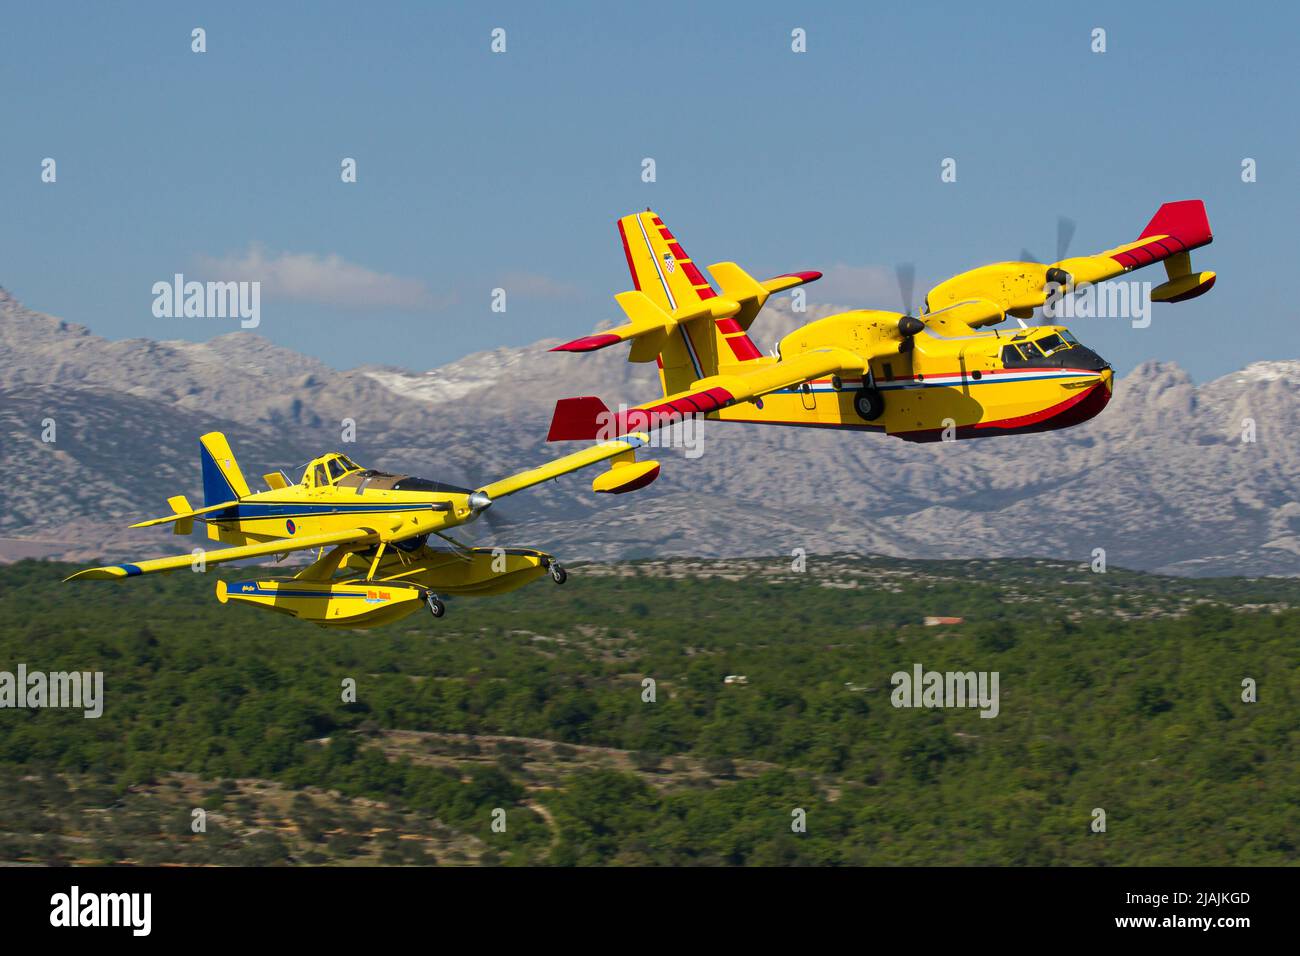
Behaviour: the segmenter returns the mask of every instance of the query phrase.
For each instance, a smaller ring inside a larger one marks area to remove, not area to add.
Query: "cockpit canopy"
[[[361,468],[344,455],[333,453],[314,460],[307,466],[301,482],[309,488],[320,488],[328,486],[357,488],[359,492],[366,490],[385,490],[435,493],[470,494],[470,489],[417,477],[393,474],[375,469]]]
[[[348,474],[361,471],[361,468],[344,455],[332,453],[314,460],[306,467],[301,482],[310,487],[322,487],[337,483]]]
[[[1066,328],[1031,329],[1018,335],[1001,350],[1000,357],[1004,368],[1036,368],[1067,367],[1098,371],[1107,366],[1104,360],[1090,349],[1083,346]]]

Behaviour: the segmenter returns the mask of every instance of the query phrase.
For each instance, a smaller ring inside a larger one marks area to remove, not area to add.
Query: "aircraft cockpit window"
[[[1007,345],[1002,350],[1001,357],[1004,366],[1012,365],[1022,361],[1021,356],[1015,345]]]
[[[331,481],[335,481],[343,476],[347,470],[345,466],[339,458],[334,458],[327,461],[327,466],[330,476]]]
[[[1037,340],[1036,343],[1045,355],[1049,355],[1057,350],[1068,347],[1067,344],[1060,335],[1054,333]]]
[[[1067,342],[1071,345],[1079,345],[1078,340],[1067,330],[1063,330],[1058,334]]]
[[[1032,361],[1042,357],[1042,354],[1033,342],[1025,342],[1020,345],[1019,348],[1026,361]]]
[[[312,481],[314,486],[318,488],[323,487],[327,484],[326,474],[324,468],[317,464],[312,470]]]
[[[359,466],[345,456],[339,456],[338,460],[341,462],[346,472],[347,471],[360,470]]]

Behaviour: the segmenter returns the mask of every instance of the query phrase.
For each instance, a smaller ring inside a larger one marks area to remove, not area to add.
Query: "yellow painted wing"
[[[970,330],[1002,322],[1010,312],[1027,318],[1030,311],[1045,304],[1049,283],[1064,281],[1066,275],[1072,285],[1101,282],[1157,262],[1164,262],[1169,281],[1151,291],[1155,301],[1177,302],[1202,294],[1214,285],[1215,274],[1211,272],[1192,272],[1189,252],[1214,240],[1202,200],[1185,200],[1163,204],[1136,240],[1093,255],[1067,258],[1052,264],[1025,262],[1005,262],[988,265],[959,274],[932,288],[926,298],[927,314],[922,317],[927,325],[944,335],[969,334]]]
[[[581,469],[588,466],[631,452],[648,443],[648,435],[634,434],[615,441],[608,441],[553,460],[540,466],[490,483],[479,490],[493,499],[499,498]]]
[[[365,528],[284,539],[203,553],[204,565],[211,565],[237,560],[346,543],[370,543],[379,541],[378,533]],[[134,563],[92,568],[75,573],[64,580],[117,579],[193,566],[195,557],[192,553],[179,556],[147,560]]]

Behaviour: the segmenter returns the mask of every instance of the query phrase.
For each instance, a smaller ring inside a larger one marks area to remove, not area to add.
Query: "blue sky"
[[[151,285],[172,275],[224,279],[231,263],[272,263],[258,333],[343,368],[369,361],[423,369],[481,349],[585,332],[614,315],[613,294],[631,287],[613,224],[619,215],[653,205],[701,263],[733,258],[757,275],[818,267],[834,279],[809,288],[809,301],[895,309],[892,264],[912,260],[925,287],[961,270],[1031,249],[1052,257],[1058,214],[1078,221],[1071,253],[1093,252],[1134,238],[1162,200],[1203,197],[1217,238],[1193,263],[1220,273],[1216,289],[1194,302],[1157,307],[1151,328],[1136,330],[1120,319],[1078,320],[1071,327],[1123,371],[1148,357],[1178,361],[1200,381],[1256,360],[1300,357],[1300,320],[1288,290],[1296,252],[1297,71],[1291,46],[1300,29],[1296,6],[1182,5],[1087,4],[584,4],[504,5],[409,3],[35,5],[6,11],[0,75],[0,283],[33,308],[85,324],[104,336],[205,339],[234,330],[231,320],[155,318]],[[342,158],[358,160],[358,183],[340,182]],[[508,289],[507,313],[489,310],[493,287]],[[957,159],[957,183],[939,181],[942,158]],[[489,52],[492,28],[506,29],[507,53]],[[1258,161],[1258,183],[1241,182],[1242,158]],[[1090,52],[1092,28],[1107,30],[1107,53]],[[191,53],[191,29],[207,30],[207,53]],[[806,29],[808,53],[790,52],[793,28]],[[57,160],[58,182],[40,182],[43,158]],[[642,158],[656,159],[657,183],[641,182]]]

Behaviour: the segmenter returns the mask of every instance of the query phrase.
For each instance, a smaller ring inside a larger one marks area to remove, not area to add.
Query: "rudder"
[[[203,487],[204,508],[249,496],[251,491],[241,472],[226,438],[222,432],[211,432],[200,437],[200,451]]]

